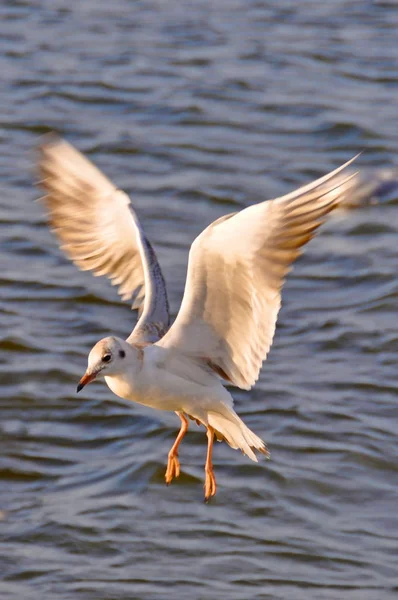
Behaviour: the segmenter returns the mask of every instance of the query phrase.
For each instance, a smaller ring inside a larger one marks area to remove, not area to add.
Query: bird
[[[204,485],[204,496],[207,503],[216,493],[216,480],[212,459],[214,440],[224,441],[257,463],[257,453],[270,457],[266,443],[247,426],[235,411],[233,398],[228,387],[250,390],[255,383],[272,344],[281,303],[281,290],[292,264],[329,214],[347,198],[358,174],[348,169],[355,157],[323,177],[279,198],[260,202],[221,217],[206,227],[193,242],[190,249],[184,294],[179,311],[172,325],[165,282],[156,254],[146,236],[128,195],[113,184],[93,163],[71,144],[54,134],[39,145],[38,169],[49,225],[59,240],[62,251],[81,269],[109,278],[123,300],[131,302],[131,308],[138,311],[138,320],[131,334],[125,339],[110,335],[98,341],[89,353],[87,369],[76,387],[78,392],[92,381],[103,379],[114,394],[124,399],[159,410],[174,411],[180,420],[179,432],[168,454],[165,482],[169,484],[180,475],[179,448],[192,420],[205,427],[207,439]]]

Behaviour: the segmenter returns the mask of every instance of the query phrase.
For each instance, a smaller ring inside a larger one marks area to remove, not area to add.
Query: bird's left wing
[[[41,177],[40,184],[47,192],[43,199],[48,209],[50,224],[61,242],[61,250],[82,270],[91,270],[95,276],[106,275],[116,287],[123,300],[132,300],[132,309],[138,309],[140,318],[128,341],[133,342],[155,342],[167,331],[169,324],[169,310],[165,284],[155,253],[145,235],[128,196],[122,191],[117,189],[94,165],[70,144],[60,139],[53,137],[40,147],[39,169]]]
[[[334,209],[348,192],[351,177],[340,178],[341,174],[352,160],[338,169],[322,178],[283,197],[251,206],[239,212],[222,218],[210,225],[192,244],[190,252],[186,285],[182,304],[175,322],[165,336],[157,344],[204,361],[226,380],[243,389],[249,389],[257,380],[261,366],[271,346],[281,302],[281,289],[292,262],[299,256],[302,246],[310,240],[329,212]]]

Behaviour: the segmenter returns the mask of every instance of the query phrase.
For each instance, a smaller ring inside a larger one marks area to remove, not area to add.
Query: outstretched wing
[[[239,212],[222,218],[212,224],[195,239],[190,251],[187,278],[182,304],[175,322],[167,333],[157,344],[206,361],[215,371],[233,384],[244,389],[249,389],[257,380],[261,366],[271,346],[281,302],[281,289],[292,262],[299,256],[301,249],[314,235],[315,231],[346,194],[355,174],[342,179],[340,175],[354,159],[322,178],[283,197],[251,206]]]
[[[40,185],[47,191],[44,200],[48,210],[50,223],[61,242],[61,250],[82,270],[91,270],[95,276],[106,275],[116,285],[123,300],[132,300],[132,309],[138,309],[140,318],[128,341],[152,342],[157,340],[167,331],[169,324],[169,309],[164,279],[155,254],[143,231],[127,195],[116,187],[86,158],[69,143],[53,137],[40,147],[39,171],[42,179]]]

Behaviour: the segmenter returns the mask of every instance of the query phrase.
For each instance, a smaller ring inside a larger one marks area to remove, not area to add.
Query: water
[[[165,272],[174,316],[182,296],[188,248],[195,236],[216,217],[290,190],[365,150],[358,162],[365,174],[398,166],[396,12],[395,2],[347,1],[314,2],[233,0],[229,2],[64,0],[8,0],[0,8],[0,72],[1,277],[0,600],[166,600],[249,600],[392,600],[397,595],[398,483],[396,354],[398,347],[396,266],[398,218],[396,193],[381,203],[334,217],[308,248],[287,283],[274,347],[254,391],[234,391],[238,413],[269,444],[273,460],[256,465],[224,444],[214,450],[219,494],[209,506],[202,503],[202,488],[206,441],[203,430],[192,428],[181,449],[182,477],[167,489],[163,482],[167,453],[177,432],[177,418],[117,401],[104,385],[94,384],[77,398],[74,390],[93,342],[110,333],[128,336],[135,318],[106,281],[79,272],[62,256],[45,223],[42,207],[34,201],[33,148],[42,133],[54,129],[84,150],[121,187],[130,193]]]

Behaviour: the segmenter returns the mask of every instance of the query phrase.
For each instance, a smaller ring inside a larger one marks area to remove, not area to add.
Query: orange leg
[[[207,502],[210,498],[216,494],[216,481],[213,468],[212,459],[212,454],[214,438],[214,429],[208,425],[207,430],[208,445],[207,456],[205,466],[205,474],[206,474],[204,487],[205,489],[205,501]]]
[[[178,449],[181,442],[183,438],[188,430],[189,424],[186,418],[183,413],[177,412],[175,413],[180,417],[181,421],[181,427],[176,439],[173,445],[168,454],[168,462],[165,477],[166,484],[169,485],[174,478],[178,478],[180,474],[180,464],[178,458]]]

